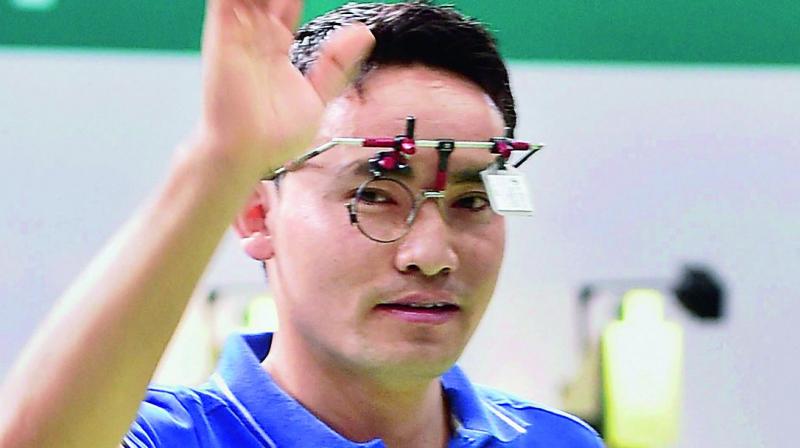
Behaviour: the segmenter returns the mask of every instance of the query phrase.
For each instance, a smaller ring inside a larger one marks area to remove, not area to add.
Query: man
[[[377,149],[340,145],[300,163],[285,164],[307,150],[340,137],[393,136],[402,132],[409,114],[416,118],[405,137],[486,142],[516,124],[506,71],[487,32],[454,11],[421,3],[392,5],[349,5],[307,25],[293,42],[292,31],[302,4],[289,0],[209,0],[204,37],[204,107],[197,129],[182,147],[167,180],[63,298],[24,353],[2,393],[7,403],[0,416],[0,444],[4,447],[97,447],[121,445],[131,447],[348,447],[355,446],[434,447],[454,446],[599,447],[598,435],[575,419],[472,384],[454,364],[486,309],[494,288],[504,247],[504,219],[493,211],[478,173],[499,161],[490,151],[446,146],[386,153],[369,163]],[[233,219],[247,255],[265,264],[278,306],[280,330],[277,334],[232,338],[210,383],[197,389],[151,387],[137,415],[141,395],[195,285],[227,224]],[[258,181],[284,164],[274,182]],[[402,208],[399,221],[386,218]]]

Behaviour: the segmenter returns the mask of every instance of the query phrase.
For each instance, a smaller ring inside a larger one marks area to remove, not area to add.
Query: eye
[[[395,202],[390,192],[385,191],[380,189],[374,188],[369,188],[362,190],[359,196],[359,200],[365,203],[372,204],[391,204]]]
[[[453,202],[452,206],[458,208],[476,212],[484,210],[490,206],[488,198],[485,193],[475,193],[468,193],[458,198]]]

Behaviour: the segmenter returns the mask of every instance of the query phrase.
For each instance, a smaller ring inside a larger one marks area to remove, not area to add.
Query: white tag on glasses
[[[520,215],[529,216],[533,214],[533,209],[529,191],[525,175],[517,169],[507,165],[505,169],[498,169],[493,165],[480,173],[489,197],[490,205],[495,212],[502,215]]]

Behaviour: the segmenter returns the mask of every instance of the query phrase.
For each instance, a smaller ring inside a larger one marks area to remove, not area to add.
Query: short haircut
[[[510,89],[508,71],[498,51],[496,40],[480,22],[464,15],[452,7],[436,5],[426,0],[417,0],[401,3],[388,4],[380,3],[349,3],[312,20],[299,29],[290,51],[291,62],[304,74],[313,64],[326,37],[333,31],[349,23],[361,22],[368,26],[376,38],[376,45],[362,67],[362,71],[356,78],[355,84],[358,89],[365,75],[376,68],[383,66],[404,66],[418,63],[433,68],[442,69],[464,77],[476,84],[487,93],[503,116],[506,126],[514,130],[517,120],[514,99]]]

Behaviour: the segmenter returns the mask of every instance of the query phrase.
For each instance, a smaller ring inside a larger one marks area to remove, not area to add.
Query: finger
[[[233,19],[235,10],[247,10],[249,7],[248,2],[237,0],[206,0],[206,21],[219,22],[224,22]]]
[[[234,35],[249,31],[253,26],[253,22],[250,18],[254,15],[255,9],[251,2],[238,0],[208,0],[205,18],[204,34],[204,38],[218,39],[224,35],[228,36],[234,34]]]
[[[277,18],[288,30],[295,30],[299,20],[303,7],[303,0],[270,0],[267,7],[270,14]]]
[[[326,103],[335,98],[344,90],[358,70],[362,61],[366,58],[374,45],[375,41],[374,37],[367,27],[359,22],[337,30],[323,45],[319,57],[310,70],[307,77],[321,99]]]

